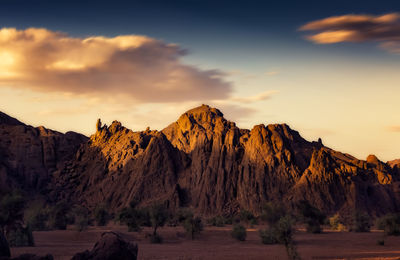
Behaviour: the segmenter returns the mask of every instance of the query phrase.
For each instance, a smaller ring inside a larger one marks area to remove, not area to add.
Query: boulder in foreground
[[[138,246],[135,244],[126,241],[119,235],[113,232],[106,232],[101,235],[100,240],[96,243],[91,251],[87,250],[83,252],[77,254],[70,260],[112,260],[116,259],[123,260],[136,260],[138,253]]]

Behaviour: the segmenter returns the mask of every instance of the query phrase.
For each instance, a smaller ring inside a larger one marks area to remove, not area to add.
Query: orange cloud
[[[56,32],[41,28],[31,28],[24,30],[18,30],[14,28],[2,28],[0,32],[0,86],[13,86],[13,88],[23,88],[45,92],[62,92],[83,95],[98,96],[121,95],[139,102],[173,102],[227,98],[232,90],[232,85],[224,80],[225,74],[217,70],[203,70],[191,65],[184,64],[181,59],[187,52],[175,44],[169,44],[162,41],[145,36],[131,35],[124,35],[111,38],[100,36],[81,38],[76,38],[60,32]]]
[[[391,13],[378,16],[368,15],[347,15],[331,17],[307,23],[298,29],[302,31],[315,31],[315,33],[306,37],[309,40],[319,44],[329,44],[343,42],[355,42],[376,41],[381,42],[380,46],[386,50],[395,53],[399,53],[400,35],[400,14],[396,13]]]

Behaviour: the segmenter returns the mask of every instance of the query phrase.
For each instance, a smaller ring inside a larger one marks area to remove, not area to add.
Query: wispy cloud
[[[231,84],[225,80],[225,74],[217,70],[203,70],[197,67],[185,64],[180,59],[187,53],[181,47],[145,36],[131,35],[124,35],[111,38],[100,36],[81,38],[72,37],[64,33],[56,32],[41,28],[31,28],[24,30],[18,30],[14,28],[2,28],[0,32],[0,86],[11,86],[15,88],[26,89],[48,93],[56,92],[99,97],[120,96],[136,102],[171,102],[194,101],[213,99],[224,99],[229,97],[232,90]]]
[[[267,100],[268,99],[275,94],[279,92],[275,90],[270,90],[268,91],[262,92],[258,94],[252,96],[242,97],[233,97],[229,100],[236,102],[243,103],[250,103]]]
[[[391,132],[399,132],[400,134],[400,125],[392,125],[394,126],[390,126],[386,127],[387,130]]]
[[[315,31],[315,33],[306,37],[309,40],[318,44],[329,44],[343,42],[356,42],[375,41],[380,42],[380,47],[390,52],[396,53],[400,53],[400,13],[389,13],[382,15],[375,16],[373,15],[347,15],[330,17],[307,23],[298,29],[302,31]]]
[[[265,75],[270,76],[274,76],[280,74],[280,71],[276,70],[272,70],[274,71],[269,71],[265,72]]]

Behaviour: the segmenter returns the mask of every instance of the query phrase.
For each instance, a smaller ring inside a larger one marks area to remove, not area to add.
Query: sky
[[[255,124],[287,123],[309,141],[321,138],[325,145],[365,160],[368,154],[375,154],[384,161],[400,158],[400,72],[400,1],[203,1],[197,0],[175,1],[79,1],[0,0],[0,110],[32,126],[42,125],[63,132],[72,130],[89,136],[94,132],[97,118],[108,124],[117,119],[129,128],[139,132],[147,127],[161,130],[187,110],[204,103],[219,108],[227,119],[237,122],[238,126],[251,129]]]

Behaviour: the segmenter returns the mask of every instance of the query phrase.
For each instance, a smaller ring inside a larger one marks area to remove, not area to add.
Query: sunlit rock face
[[[120,122],[114,121],[109,127],[98,121],[95,134],[91,136],[89,141],[80,147],[74,158],[67,163],[66,167],[55,173],[53,194],[55,198],[75,201],[92,208],[101,203],[106,203],[115,211],[135,200],[142,205],[148,205],[156,201],[165,201],[169,207],[190,206],[203,215],[224,214],[231,214],[241,209],[247,209],[259,214],[262,204],[268,201],[277,201],[292,209],[298,200],[306,199],[325,212],[330,213],[341,211],[350,212],[357,208],[377,215],[399,209],[399,195],[398,170],[370,155],[365,162],[350,155],[341,153],[324,146],[321,141],[313,142],[306,141],[286,124],[256,125],[250,130],[238,128],[234,123],[226,120],[218,109],[203,105],[186,112],[176,121],[161,131],[150,130],[134,132],[122,126]]]
[[[26,125],[11,117],[5,114],[0,112],[0,186],[2,191],[17,188],[22,188],[26,190],[39,190],[45,188],[51,177],[52,173],[58,169],[64,167],[64,162],[70,160],[74,155],[81,144],[87,142],[87,137],[73,132],[68,132],[64,134],[41,127],[34,127]]]

